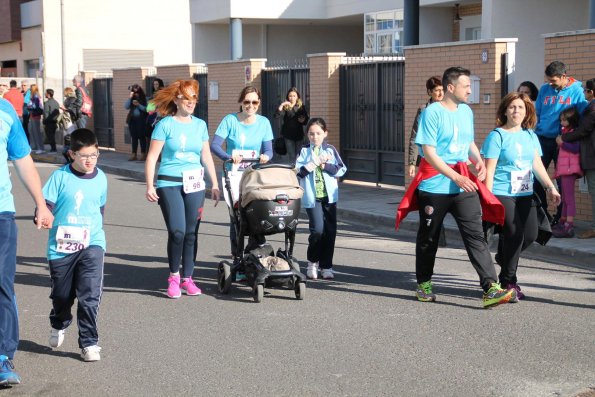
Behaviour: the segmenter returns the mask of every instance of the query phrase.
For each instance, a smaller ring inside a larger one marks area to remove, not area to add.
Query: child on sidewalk
[[[104,254],[106,245],[103,223],[103,212],[107,196],[107,180],[105,174],[95,166],[99,155],[97,139],[93,132],[87,129],[77,129],[72,133],[69,154],[73,162],[52,173],[42,190],[47,204],[56,219],[49,234],[47,254],[51,279],[51,291],[52,309],[49,316],[51,327],[49,345],[53,348],[59,347],[63,342],[65,329],[71,324],[73,317],[71,311],[75,298],[78,298],[77,317],[79,332],[78,344],[82,351],[81,356],[84,361],[99,361],[101,349],[98,345],[97,317],[103,283]]]
[[[556,167],[555,178],[559,178],[561,182],[562,210],[561,217],[559,223],[553,227],[552,233],[554,237],[563,238],[569,238],[574,236],[573,223],[574,217],[576,213],[575,196],[575,183],[576,179],[583,175],[580,165],[580,146],[578,142],[561,142],[559,145],[558,161]],[[574,106],[561,112],[560,117],[561,130],[562,134],[573,132],[578,125],[580,116],[578,111]]]
[[[325,121],[321,118],[311,118],[306,128],[310,144],[303,147],[300,152],[296,162],[300,184],[304,190],[304,195],[302,199],[302,206],[306,209],[309,220],[309,227],[310,233],[307,254],[308,263],[307,277],[311,279],[317,279],[319,267],[323,279],[334,279],[334,274],[332,269],[335,241],[337,228],[336,205],[338,198],[338,187],[337,178],[343,176],[347,170],[334,146],[324,142],[328,134]]]

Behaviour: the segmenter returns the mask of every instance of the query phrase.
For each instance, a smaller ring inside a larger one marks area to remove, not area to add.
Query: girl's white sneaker
[[[307,278],[311,279],[315,279],[314,280],[318,278],[318,271],[319,263],[317,262],[308,262],[307,273]]]

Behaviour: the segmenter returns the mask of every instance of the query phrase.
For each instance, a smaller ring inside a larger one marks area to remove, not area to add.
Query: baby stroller
[[[229,198],[228,207],[237,238],[236,250],[233,263],[223,260],[218,265],[218,288],[220,293],[228,294],[238,272],[243,272],[246,277],[246,282],[253,287],[253,297],[255,302],[261,302],[264,296],[264,288],[292,288],[298,301],[305,298],[306,278],[300,271],[298,262],[292,255],[303,192],[292,166],[283,164],[259,164],[257,160],[246,161],[254,163],[243,172],[240,180],[238,201],[234,202],[229,172],[226,166],[232,160],[226,160],[223,165],[224,184]],[[269,243],[257,244],[264,240],[264,236],[285,233],[285,250],[279,248],[276,253]],[[244,249],[244,237],[249,236],[248,246]]]

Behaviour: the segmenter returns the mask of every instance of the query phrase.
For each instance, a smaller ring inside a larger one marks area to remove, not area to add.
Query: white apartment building
[[[206,62],[230,59],[231,47],[231,19],[241,22],[242,43],[241,58],[266,58],[270,61],[279,61],[292,63],[294,59],[304,59],[307,54],[325,52],[345,52],[350,55],[366,53],[371,54],[397,52],[401,50],[404,0],[253,0],[248,2],[240,0],[190,0],[190,13],[193,35],[193,62]],[[419,44],[426,44],[476,39],[517,38],[513,78],[517,83],[528,79],[540,84],[543,79],[544,41],[541,34],[589,28],[589,0],[465,0],[419,0],[420,12]]]
[[[232,49],[243,58],[265,58],[272,62],[292,63],[306,58],[307,54],[326,52],[345,52],[350,55],[402,52],[404,17],[404,0],[83,0],[0,0],[0,13],[4,16],[0,28],[0,75],[43,77],[46,86],[57,90],[70,83],[72,76],[81,70],[109,73],[114,68],[169,65],[230,60]],[[544,41],[541,34],[589,28],[589,6],[594,0],[438,0],[419,0],[419,44],[426,44],[474,39],[518,38],[512,76],[513,84],[527,79],[538,83],[543,80]]]
[[[12,25],[12,32],[0,27],[0,62],[2,76],[43,77],[45,88],[51,88],[60,93],[63,85],[71,85],[73,76],[83,70],[109,74],[113,68],[183,64],[192,62],[192,27],[190,23],[189,6],[187,0],[36,0],[32,1],[18,0],[0,0],[0,11],[4,11],[3,16],[4,27]]]

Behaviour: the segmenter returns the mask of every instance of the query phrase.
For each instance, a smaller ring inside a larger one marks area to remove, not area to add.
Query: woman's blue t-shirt
[[[251,150],[255,151],[254,158],[259,158],[263,142],[269,141],[273,141],[273,134],[270,122],[266,117],[260,115],[256,115],[256,121],[251,124],[242,124],[238,119],[236,114],[229,114],[223,118],[214,135],[219,136],[225,140],[226,144],[226,153],[232,156],[233,150]]]
[[[194,170],[203,168],[201,161],[201,154],[204,143],[208,141],[209,137],[206,123],[202,120],[193,116],[190,123],[183,123],[176,120],[171,115],[161,120],[156,126],[152,135],[152,140],[164,141],[164,146],[162,151],[160,167],[157,174],[160,175],[182,178],[182,171]],[[168,181],[157,179],[157,188],[164,187],[181,186],[183,182]]]
[[[533,191],[532,189],[534,177],[533,172],[533,162],[536,149],[539,156],[543,155],[537,135],[531,130],[526,129],[516,132],[508,132],[500,128],[497,128],[489,134],[484,143],[481,150],[482,155],[487,159],[498,159],[495,171],[492,192],[495,195],[510,196],[527,196],[532,195]]]

